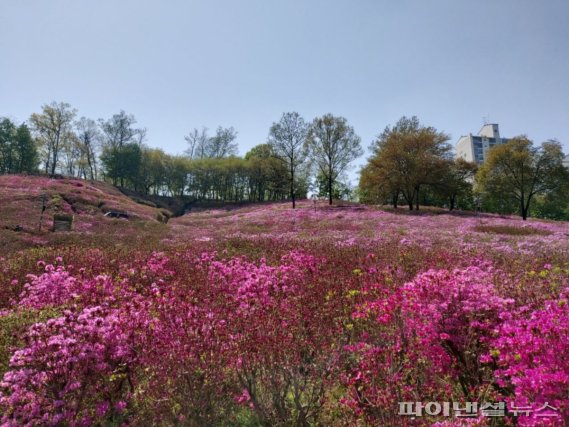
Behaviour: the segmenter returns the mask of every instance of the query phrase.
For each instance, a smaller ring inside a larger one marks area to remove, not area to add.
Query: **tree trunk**
[[[530,196],[529,196],[526,204],[524,205],[522,200],[522,219],[525,220],[527,219],[529,211],[530,203],[532,197],[531,193]]]
[[[521,215],[523,220],[526,220],[527,218],[527,211],[526,206],[524,202],[525,197],[524,196],[524,192],[522,188],[520,200]]]
[[[52,162],[50,176],[53,177],[55,176],[56,163],[56,159],[54,155],[54,159],[53,157]]]
[[[451,196],[450,195],[449,202],[449,211],[453,211],[454,210],[456,197],[455,195]]]
[[[419,208],[419,187],[418,185],[415,192],[416,198],[416,209],[418,212]]]
[[[90,148],[88,146],[87,149],[87,161],[89,169],[90,175],[90,179],[92,180],[94,179],[93,166],[91,158]]]
[[[333,201],[332,194],[332,177],[330,173],[328,181],[329,202],[329,205],[332,205]]]
[[[290,168],[291,176],[291,185],[290,189],[291,193],[292,205],[293,209],[295,209],[295,200],[294,181],[294,170],[293,163],[291,160],[291,170]]]
[[[53,152],[52,150],[52,155],[50,169],[50,176],[53,177],[55,176],[55,172],[57,161],[57,148],[54,147]]]

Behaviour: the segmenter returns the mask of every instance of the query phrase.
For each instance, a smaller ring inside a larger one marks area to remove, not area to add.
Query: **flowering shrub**
[[[542,310],[534,311],[527,317],[514,318],[502,325],[498,338],[494,341],[491,355],[487,355],[481,359],[488,362],[494,359],[497,366],[496,376],[501,387],[513,389],[513,395],[507,399],[520,407],[533,405],[539,407],[548,404],[558,409],[558,417],[547,419],[542,417],[535,412],[528,416],[520,416],[520,425],[527,426],[558,425],[566,425],[569,421],[569,360],[566,355],[569,350],[569,287],[559,299],[548,301]]]
[[[3,425],[366,425],[485,425],[493,423],[526,425],[567,424],[567,335],[569,272],[566,224],[531,222],[538,233],[502,233],[511,219],[439,215],[406,216],[357,207],[314,208],[300,205],[294,212],[281,205],[251,206],[233,211],[196,212],[161,225],[160,241],[152,228],[150,243],[136,250],[131,231],[117,223],[115,230],[126,233],[124,239],[88,240],[86,233],[68,237],[43,234],[57,249],[30,249],[1,255],[0,260],[0,409]],[[536,416],[462,420],[428,416],[413,419],[398,414],[400,401],[485,401],[540,406],[547,402],[558,410],[559,417],[539,420]],[[475,231],[481,221],[495,228],[496,234]],[[146,225],[140,225],[136,241],[147,241]],[[87,240],[69,245],[73,238]]]
[[[97,307],[83,309],[79,314],[68,311],[61,317],[33,325],[26,334],[27,346],[15,352],[10,361],[10,370],[5,375],[0,385],[4,391],[0,398],[3,413],[2,422],[6,425],[58,425],[64,421],[72,425],[89,425],[96,420],[100,422],[121,419],[132,386],[131,367],[135,357],[121,328],[117,313]]]
[[[74,296],[80,296],[75,292],[79,290],[77,280],[66,271],[64,265],[56,266],[49,264],[45,266],[45,272],[39,276],[31,274],[28,277],[29,283],[24,284],[24,290],[20,296],[19,306],[30,308],[41,309],[49,306],[59,306],[68,302],[68,300]]]
[[[433,330],[428,323],[419,317],[406,317],[407,309],[411,306],[405,301],[402,293],[396,291],[392,294],[380,297],[370,302],[363,303],[352,316],[355,326],[349,325],[359,332],[359,340],[354,344],[344,346],[349,355],[348,364],[351,368],[343,378],[349,394],[341,400],[353,410],[356,418],[364,418],[374,424],[395,425],[401,420],[396,411],[399,401],[419,401],[425,396],[445,400],[451,393],[448,380],[448,374],[443,367],[450,365],[450,359],[440,346],[435,346]]]
[[[492,281],[493,277],[489,265],[484,268],[470,267],[463,270],[430,270],[420,275],[403,287],[392,290],[386,287],[378,287],[375,291],[380,293],[379,298],[364,302],[351,317],[356,320],[363,319],[372,322],[372,326],[365,325],[361,341],[345,348],[356,355],[357,365],[346,381],[352,392],[345,402],[354,409],[356,414],[364,414],[375,422],[394,423],[393,410],[399,401],[420,401],[426,397],[430,400],[477,400],[492,380],[492,371],[481,365],[479,358],[488,351],[488,342],[493,336],[493,331],[501,322],[501,313],[513,304],[513,300],[504,299],[496,295]],[[459,386],[462,393],[457,395],[450,386],[453,382]]]
[[[469,399],[478,397],[479,387],[485,385],[490,379],[484,372],[479,360],[481,355],[487,353],[489,340],[493,337],[495,328],[500,324],[504,315],[514,304],[513,299],[505,299],[497,295],[493,283],[492,267],[483,264],[483,268],[472,266],[462,270],[449,271],[445,270],[427,272],[418,276],[415,280],[404,287],[406,295],[409,299],[406,312],[409,317],[418,316],[429,324],[434,335],[434,344],[442,346],[452,359],[455,370],[464,398]]]
[[[282,257],[279,266],[270,266],[262,259],[257,265],[241,257],[218,261],[215,253],[202,253],[194,263],[194,269],[202,280],[192,288],[165,285],[156,290],[156,320],[153,326],[153,344],[147,362],[157,382],[165,377],[173,379],[172,387],[167,389],[168,401],[160,413],[167,413],[171,407],[179,419],[194,419],[206,424],[216,421],[215,410],[222,406],[244,405],[252,411],[259,421],[270,424],[281,423],[293,418],[306,422],[314,417],[323,395],[323,382],[331,370],[332,334],[312,335],[321,319],[311,305],[314,290],[309,284],[317,269],[319,261],[314,257],[295,250]],[[163,397],[165,392],[163,384],[157,384]],[[223,397],[234,396],[230,401]]]

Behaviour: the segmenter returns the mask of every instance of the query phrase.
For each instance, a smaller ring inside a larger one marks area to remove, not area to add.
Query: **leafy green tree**
[[[517,202],[520,216],[526,221],[532,203],[537,195],[553,195],[558,190],[564,187],[569,179],[569,172],[562,164],[564,156],[560,144],[555,141],[544,142],[541,146],[535,147],[532,141],[525,136],[519,136],[509,140],[506,144],[497,145],[491,149],[485,162],[479,170],[476,179],[479,190],[491,198],[500,198],[509,197]],[[567,194],[563,192],[563,197],[567,199]]]
[[[264,201],[267,193],[271,184],[270,183],[273,173],[272,169],[276,161],[278,166],[282,166],[281,162],[273,157],[274,153],[272,147],[267,144],[262,144],[254,147],[244,156],[247,163],[248,175],[248,186],[249,200]]]
[[[435,186],[441,183],[449,173],[451,147],[447,142],[449,138],[446,134],[438,131],[433,127],[426,127],[421,125],[417,117],[403,117],[392,127],[387,126],[371,147],[374,154],[368,162],[366,176],[368,183],[372,181],[382,186],[381,195],[391,194],[395,206],[400,193],[412,211],[414,206],[419,210],[420,191],[423,186]]]
[[[121,187],[130,187],[138,190],[140,179],[140,169],[142,161],[142,148],[136,143],[133,142],[125,144],[121,147],[105,147],[101,156],[101,160],[106,172],[107,177],[111,179],[116,184],[120,178]]]
[[[123,188],[127,180],[132,180],[132,170],[138,168],[141,163],[132,165],[124,163],[130,160],[140,161],[141,157],[141,149],[137,150],[133,148],[132,144],[141,145],[145,137],[146,130],[141,128],[135,128],[136,120],[133,115],[128,114],[121,109],[120,113],[114,115],[108,120],[99,120],[101,130],[103,135],[104,145],[102,161],[104,166],[112,168],[106,170],[107,177],[111,178],[114,185],[120,184]]]
[[[36,173],[39,162],[37,148],[28,126],[24,123],[17,128],[16,135],[16,145],[18,161],[16,171],[18,173]]]
[[[166,170],[165,177],[165,182],[169,192],[171,195],[180,197],[184,196],[188,181],[188,177],[190,160],[183,156],[166,156],[165,163]]]
[[[193,160],[190,164],[189,175],[189,187],[190,195],[198,199],[204,199],[209,198],[212,184],[212,159],[202,158]]]
[[[536,195],[535,199],[530,209],[530,215],[536,217],[557,220],[569,220],[569,184],[567,184],[545,194]]]
[[[360,178],[358,187],[358,191],[360,202],[371,204],[384,204],[391,203],[396,210],[398,206],[401,190],[401,184],[397,175],[391,175],[389,169],[383,166],[382,161],[375,156],[368,160],[368,162],[362,169],[360,173]]]
[[[61,103],[53,102],[42,106],[42,112],[32,114],[30,118],[31,127],[42,150],[42,160],[45,172],[51,176],[55,175],[57,169],[60,165],[60,156],[63,148],[71,144],[71,140],[74,136],[72,126],[74,118],[76,114],[76,110],[71,108],[70,104],[66,103]]]
[[[327,114],[314,120],[309,129],[307,137],[307,144],[311,156],[318,168],[320,173],[324,176],[327,182],[327,191],[330,205],[332,204],[333,196],[333,187],[334,183],[341,173],[345,171],[349,164],[363,153],[361,146],[361,140],[355,133],[354,129],[348,125],[347,120],[342,117],[336,117],[331,114]]]
[[[12,121],[7,118],[3,118],[0,122],[0,173],[5,174],[13,172],[13,166],[15,162],[15,143],[16,127]]]
[[[38,154],[35,142],[26,123],[17,126],[6,117],[0,121],[0,173],[33,173],[37,172],[38,160]]]
[[[142,152],[138,183],[137,188],[146,194],[152,194],[156,195],[161,194],[166,184],[167,164],[167,159],[168,155],[162,149],[144,148]]]
[[[440,182],[434,186],[435,193],[447,201],[450,212],[454,209],[459,201],[467,202],[462,204],[462,207],[467,207],[471,205],[470,200],[472,198],[474,177],[477,170],[477,164],[468,162],[461,158],[459,158],[448,162],[448,166],[443,169]]]
[[[280,200],[287,191],[289,183],[289,172],[284,162],[279,158],[275,154],[273,146],[269,144],[263,144],[253,147],[245,156],[246,163],[249,173],[248,177],[249,185],[249,199],[261,201],[268,200]]]
[[[354,192],[350,185],[345,182],[345,179],[338,177],[334,182],[332,188],[332,196],[334,199],[345,200],[352,200],[354,196]],[[323,173],[318,173],[316,177],[316,193],[318,197],[329,197],[329,183],[327,178]]]

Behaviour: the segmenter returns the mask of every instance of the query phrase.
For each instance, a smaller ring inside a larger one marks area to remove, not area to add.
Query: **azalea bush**
[[[128,250],[121,244],[87,248],[75,245],[9,254],[0,259],[0,418],[3,425],[397,425],[562,425],[569,422],[569,367],[564,356],[569,349],[569,265],[565,255],[569,249],[562,226],[535,221],[532,226],[544,233],[499,234],[506,220],[501,218],[483,220],[497,229],[494,233],[478,232],[476,221],[467,217],[411,216],[348,207],[343,210],[302,206],[294,212],[275,205],[226,212],[193,214],[169,221],[170,233],[154,246]],[[556,417],[518,416],[510,412],[499,418],[454,419],[429,415],[413,418],[399,414],[399,402],[502,402],[517,406],[554,406]]]
[[[514,301],[501,298],[496,294],[493,284],[492,268],[486,265],[453,270],[430,270],[417,276],[414,280],[398,288],[385,284],[374,287],[370,293],[378,295],[360,304],[352,316],[360,331],[360,342],[346,347],[357,362],[346,382],[352,392],[346,401],[354,410],[356,415],[362,414],[371,421],[386,424],[397,423],[397,414],[392,411],[399,401],[478,401],[492,379],[492,371],[481,366],[479,358],[488,352],[488,344],[494,336],[494,329],[501,321],[500,316]]]
[[[117,313],[93,306],[76,313],[65,311],[64,316],[33,325],[26,334],[28,346],[15,352],[10,361],[10,369],[5,375],[0,385],[11,392],[1,397],[0,403],[5,411],[2,421],[8,425],[23,425],[30,424],[57,425],[62,422],[80,425],[90,424],[95,420],[101,421],[119,418],[126,407],[125,399],[133,385],[130,370],[135,355],[120,325]]]
[[[558,299],[547,301],[542,309],[530,312],[521,307],[519,316],[513,316],[499,328],[499,336],[493,343],[493,350],[482,359],[497,367],[496,372],[497,383],[502,387],[510,389],[507,399],[519,407],[528,406],[535,402],[539,407],[548,404],[558,409],[561,420],[554,420],[565,424],[569,423],[569,360],[566,353],[569,348],[569,288],[567,288]],[[520,418],[520,425],[529,426],[550,425],[550,421],[541,417],[535,412]]]

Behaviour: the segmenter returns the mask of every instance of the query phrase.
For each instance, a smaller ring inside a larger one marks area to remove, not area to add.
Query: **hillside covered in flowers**
[[[77,227],[66,234],[30,231],[34,222],[21,213],[37,211],[38,197],[57,183],[45,183],[35,194],[27,184],[5,183],[16,196],[1,212],[3,223],[11,226],[20,218],[25,231],[2,230],[0,260],[0,418],[4,426],[174,425],[253,426],[259,425],[482,426],[567,426],[569,422],[569,223],[436,211],[410,213],[349,204],[331,206],[302,200],[294,211],[286,202],[192,211],[165,224],[156,220],[157,208],[129,202],[117,207],[136,213],[129,219],[104,218],[99,203],[123,203],[123,196],[98,187],[69,187],[59,201],[51,192],[50,200],[74,214]],[[464,418],[435,411],[432,405],[413,416],[401,412],[402,402],[452,402],[463,408],[473,403],[508,407],[501,417],[479,410]]]

